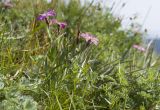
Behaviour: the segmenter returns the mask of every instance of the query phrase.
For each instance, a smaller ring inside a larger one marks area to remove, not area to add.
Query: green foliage
[[[149,110],[160,109],[160,90],[159,86],[160,82],[158,61],[149,48],[146,52],[140,52],[132,47],[133,44],[141,43],[141,35],[140,31],[135,33],[130,30],[125,31],[121,29],[121,20],[114,17],[112,15],[108,10],[103,11],[99,5],[100,4],[94,5],[90,3],[83,5],[77,0],[70,0],[67,5],[63,0],[54,0],[49,4],[42,0],[14,0],[14,7],[9,9],[3,8],[0,9],[0,22],[1,20],[0,29],[0,87],[0,109],[5,110],[84,110]],[[49,9],[54,9],[57,14],[56,19],[67,22],[67,28],[63,30],[58,30],[56,26],[51,26],[48,28],[47,24],[43,21],[37,21],[36,19],[39,14],[48,10]],[[97,46],[85,42],[85,40],[79,38],[79,32],[89,32],[97,36],[99,43]]]

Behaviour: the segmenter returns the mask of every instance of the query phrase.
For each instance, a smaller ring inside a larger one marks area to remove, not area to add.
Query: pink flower
[[[5,1],[7,2],[3,2],[5,3],[3,4],[5,8],[12,8],[13,6],[13,4],[9,1]]]
[[[97,37],[89,33],[81,33],[80,36],[81,37],[85,39],[86,41],[87,42],[91,44],[92,43],[96,45],[98,45],[99,40],[97,39],[99,38],[95,38]]]
[[[61,29],[64,29],[67,25],[67,23],[63,22],[59,22],[57,23]]]
[[[55,24],[56,24],[61,28],[59,29],[64,29],[67,25],[67,23],[63,22],[59,22],[59,21],[55,19],[51,19],[53,20],[50,20],[50,25]]]
[[[54,10],[47,10],[49,11],[45,12],[44,13],[39,15],[37,19],[38,20],[43,20],[50,16],[55,16],[56,14]]]
[[[139,45],[134,44],[133,47],[134,48],[142,52],[145,52],[147,50],[145,48]]]
[[[53,24],[57,24],[59,22],[55,19],[51,19],[49,24],[52,25]]]

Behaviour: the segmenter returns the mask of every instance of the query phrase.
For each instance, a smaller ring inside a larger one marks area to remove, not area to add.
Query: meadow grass
[[[143,33],[139,32],[133,32],[130,30],[125,30],[121,29],[121,20],[114,17],[108,8],[104,12],[99,5],[94,5],[91,3],[81,5],[79,1],[72,0],[66,5],[63,0],[54,0],[49,4],[42,0],[13,0],[14,8],[6,8],[2,5],[0,9],[0,51],[0,110],[160,110],[160,91],[159,58],[154,57],[151,47],[149,47],[143,52],[133,48],[133,44],[141,44],[141,37]],[[61,29],[56,25],[49,25],[44,21],[37,20],[37,17],[42,13],[47,11],[49,9],[55,10],[56,14],[55,19],[67,23],[66,29]],[[98,45],[91,44],[91,41],[87,42],[82,38],[80,37],[80,33],[84,33],[87,32],[94,35],[99,39]]]

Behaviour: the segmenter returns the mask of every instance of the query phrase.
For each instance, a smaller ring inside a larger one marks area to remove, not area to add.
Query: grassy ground
[[[160,110],[160,88],[159,63],[159,59],[154,56],[150,48],[143,52],[131,47],[135,44],[141,44],[141,33],[130,30],[121,30],[121,20],[113,17],[108,8],[104,13],[98,3],[95,7],[90,3],[86,4],[82,6],[79,1],[71,0],[68,5],[64,4],[63,0],[53,0],[53,2],[49,4],[42,0],[13,0],[14,8],[6,8],[1,5],[0,12],[0,94],[0,110],[156,110]],[[61,29],[55,25],[48,26],[45,21],[38,21],[37,18],[39,14],[47,11],[49,9],[54,9],[57,14],[55,18],[68,24],[65,29]],[[80,38],[79,33],[83,33],[88,32],[96,36],[99,40],[99,44],[96,45],[88,43],[82,38]]]

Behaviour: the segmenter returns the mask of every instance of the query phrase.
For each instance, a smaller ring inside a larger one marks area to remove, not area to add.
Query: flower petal
[[[56,14],[54,10],[49,10],[46,12],[46,16],[56,16]]]
[[[43,20],[50,16],[55,16],[56,14],[54,10],[47,10],[49,11],[42,13],[44,14],[40,14],[37,18],[37,20]]]
[[[139,45],[134,44],[133,47],[134,48],[140,51],[145,52],[147,50],[145,48]]]
[[[86,41],[87,42],[92,43],[96,45],[98,45],[99,40],[97,39],[99,38],[95,38],[97,37],[89,33],[81,33],[80,36],[81,37],[85,39]]]
[[[59,22],[57,23],[61,29],[64,29],[67,25],[67,23],[63,22]]]
[[[46,15],[42,14],[38,16],[37,20],[44,20],[46,17]]]
[[[60,22],[55,19],[51,19],[53,20],[50,20],[50,25],[55,24],[56,24],[62,29],[64,29],[67,25],[68,24],[64,22]]]
[[[50,25],[55,24],[57,24],[59,22],[55,19],[51,19],[50,21]]]

